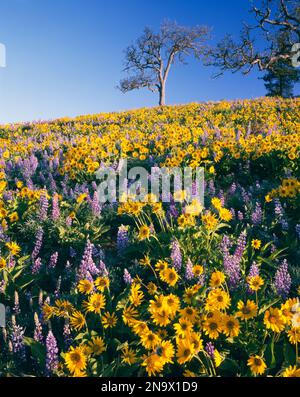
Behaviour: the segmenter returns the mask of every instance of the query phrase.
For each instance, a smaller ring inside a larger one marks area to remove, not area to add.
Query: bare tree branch
[[[153,92],[159,91],[159,105],[165,105],[165,88],[167,79],[172,65],[176,62],[186,63],[186,57],[193,56],[199,59],[207,50],[205,44],[208,38],[209,30],[206,26],[197,26],[192,28],[180,26],[173,22],[165,22],[161,26],[160,33],[155,33],[149,28],[145,28],[142,36],[136,40],[135,44],[128,47],[125,52],[125,66],[124,71],[130,75],[128,78],[121,80],[119,87],[122,92],[127,92],[136,89],[143,88],[147,88]]]

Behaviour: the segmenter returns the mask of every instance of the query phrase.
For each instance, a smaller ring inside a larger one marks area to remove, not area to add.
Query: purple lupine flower
[[[251,215],[252,224],[257,225],[261,224],[262,220],[263,213],[261,207],[260,203],[258,202],[256,202],[256,206],[255,209]]]
[[[12,317],[12,327],[11,338],[12,352],[16,355],[19,360],[24,361],[25,361],[25,354],[24,333],[24,329],[19,325],[17,325],[14,317]]]
[[[78,274],[79,279],[84,279],[92,280],[92,275],[96,275],[99,274],[99,270],[96,266],[93,260],[92,254],[93,252],[93,245],[88,239],[87,241],[82,259],[79,267]]]
[[[281,218],[284,216],[284,210],[279,199],[277,198],[275,198],[274,201],[275,206],[274,213],[275,211],[275,216],[280,219]]]
[[[192,268],[193,267],[190,258],[189,258],[186,264],[185,275],[185,279],[189,281],[193,279],[194,278],[194,274]]]
[[[128,226],[121,225],[118,229],[117,238],[117,249],[119,254],[122,254],[124,250],[128,247],[129,243],[128,232]]]
[[[41,258],[39,256],[33,263],[32,267],[31,268],[31,273],[35,275],[39,273],[42,266]]]
[[[56,220],[59,219],[60,215],[60,211],[59,204],[58,194],[54,194],[52,200],[52,220]]]
[[[212,342],[207,342],[205,346],[205,350],[211,359],[214,359],[215,353],[215,348]]]
[[[34,322],[35,326],[34,333],[34,340],[38,342],[43,342],[42,326],[39,320],[37,313],[34,313]]]
[[[124,269],[123,279],[125,283],[125,284],[130,285],[132,284],[133,280],[128,270],[126,269]]]
[[[49,376],[55,372],[57,370],[58,366],[58,349],[57,342],[51,330],[50,330],[47,336],[46,341],[46,375]]]
[[[51,255],[50,260],[48,266],[49,269],[54,269],[56,266],[58,259],[58,252],[55,252]]]
[[[286,259],[284,259],[284,260],[276,272],[274,282],[274,284],[277,294],[286,299],[289,294],[292,282],[291,277],[288,271],[288,264]]]
[[[177,240],[173,240],[172,242],[171,249],[171,253],[170,258],[171,256],[173,267],[177,270],[175,271],[180,271],[180,270],[182,266],[182,256],[179,243]]]
[[[31,256],[33,260],[35,260],[39,254],[41,247],[42,247],[43,235],[44,234],[43,229],[40,228],[37,232],[35,238],[35,245]]]
[[[237,245],[235,251],[233,255],[230,254],[229,249],[230,247],[228,237],[224,236],[221,244],[221,248],[223,255],[223,264],[225,272],[228,276],[229,280],[228,284],[231,289],[236,289],[240,281],[241,275],[240,263],[246,246],[246,235],[243,231],[238,238]]]
[[[101,212],[101,209],[98,197],[98,194],[96,190],[93,195],[93,198],[91,204],[91,209],[94,216],[99,216]]]
[[[233,182],[230,187],[229,190],[229,194],[232,195],[236,192],[237,186],[235,182]]]
[[[49,204],[48,199],[45,193],[42,193],[39,202],[39,218],[43,221],[47,219],[47,215],[48,209]]]
[[[175,218],[175,219],[177,218],[179,213],[174,204],[171,204],[170,206],[167,214],[169,218]]]
[[[15,315],[16,315],[20,314],[21,310],[20,312],[19,297],[17,290],[16,292],[15,290],[14,295],[14,302],[13,311]]]

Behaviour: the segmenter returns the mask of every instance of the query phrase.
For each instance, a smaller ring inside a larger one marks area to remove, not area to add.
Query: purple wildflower
[[[281,297],[286,298],[289,294],[291,286],[291,277],[288,271],[288,264],[286,259],[285,259],[280,266],[276,272],[274,282],[274,284],[276,291]]]
[[[51,330],[49,332],[46,339],[46,375],[49,376],[54,373],[57,369],[58,365],[58,351],[57,342]]]
[[[179,243],[176,239],[172,242],[171,249],[171,255],[172,263],[176,271],[181,271],[180,270],[182,266],[182,256]]]

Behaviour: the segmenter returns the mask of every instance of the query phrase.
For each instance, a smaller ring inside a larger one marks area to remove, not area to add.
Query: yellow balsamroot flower
[[[128,324],[131,326],[134,333],[139,336],[143,335],[145,332],[149,332],[149,328],[147,324],[145,322],[136,320],[131,324]]]
[[[264,281],[260,276],[256,275],[257,276],[249,277],[248,276],[247,280],[249,287],[252,291],[259,291],[260,288],[264,285]]]
[[[210,166],[209,169],[209,173],[211,174],[215,174],[215,167],[214,166]]]
[[[165,364],[169,363],[173,363],[173,358],[175,355],[175,350],[173,345],[171,341],[165,340],[167,341],[162,341],[160,345],[156,348],[156,352],[161,358],[163,363]]]
[[[228,293],[220,288],[216,288],[216,289],[211,290],[208,294],[206,301],[206,310],[222,310],[227,309],[229,308],[231,303],[231,299]]]
[[[296,368],[298,367],[295,365],[294,366],[290,366],[284,370],[283,374],[282,372],[282,377],[300,377],[300,368]]]
[[[157,325],[163,327],[167,326],[170,322],[169,312],[166,308],[154,312],[151,316],[152,320],[156,326]]]
[[[241,318],[243,320],[247,320],[257,316],[257,312],[258,308],[256,303],[255,302],[251,300],[247,300],[247,302],[245,303],[241,300],[240,300],[237,305],[238,310],[239,310],[236,314],[236,316]]]
[[[210,339],[217,339],[222,331],[222,316],[220,312],[215,311],[210,313],[206,316],[204,321],[203,324],[203,329],[206,335],[208,335]]]
[[[203,274],[204,270],[203,266],[199,265],[195,265],[192,267],[192,271],[195,277],[199,277]]]
[[[198,320],[199,316],[198,312],[197,311],[194,307],[190,306],[187,306],[179,311],[181,317],[184,318],[188,319],[189,321],[194,322]]]
[[[200,352],[199,351],[203,350],[203,341],[200,334],[196,332],[192,332],[188,334],[187,337],[189,339],[193,346],[194,350],[196,354]]]
[[[13,242],[10,242],[6,243],[6,246],[9,250],[11,254],[11,255],[16,256],[20,253],[21,249],[19,245],[17,243]]]
[[[55,301],[56,308],[55,309],[55,313],[58,317],[62,317],[67,318],[72,314],[74,310],[74,306],[67,300],[63,300],[59,299]]]
[[[262,375],[265,371],[267,367],[263,359],[257,355],[253,356],[250,356],[250,358],[248,360],[247,364],[250,368],[251,372],[255,375]]]
[[[4,258],[0,257],[0,270],[3,270],[6,266],[6,262]]]
[[[149,257],[150,256],[145,256],[145,257],[139,260],[139,264],[142,266],[145,266],[146,267],[151,265],[151,261]]]
[[[109,312],[105,312],[101,319],[103,327],[103,328],[107,329],[108,328],[112,328],[116,326],[117,322],[117,318],[115,314],[110,314]]]
[[[261,244],[261,240],[255,239],[253,239],[251,243],[252,248],[254,248],[256,250],[260,249],[262,242]]]
[[[46,322],[47,321],[55,315],[55,308],[51,306],[46,303],[45,303],[42,308],[43,318]]]
[[[299,327],[294,327],[290,330],[288,332],[288,337],[291,344],[296,344],[300,343],[300,327],[298,326]]]
[[[101,310],[105,308],[106,300],[105,296],[103,294],[99,293],[96,293],[90,296],[88,301],[83,303],[83,305],[86,311],[88,312],[92,312],[98,314],[100,314]]]
[[[220,271],[216,271],[212,273],[211,276],[209,285],[213,288],[221,286],[225,281],[226,277],[224,273]]]
[[[143,363],[142,361],[141,365],[145,367],[148,376],[154,376],[161,372],[163,369],[164,363],[162,359],[158,354],[153,353],[151,354],[142,356]]]
[[[87,193],[83,193],[81,194],[77,197],[76,202],[80,204],[81,203],[87,198]]]
[[[9,219],[11,223],[17,222],[19,219],[18,213],[17,212],[13,212],[13,213],[9,215]]]
[[[265,202],[268,203],[272,202],[273,199],[272,198],[269,194],[265,196]]]
[[[220,219],[226,222],[230,222],[228,221],[232,220],[232,214],[229,210],[225,208],[221,208],[219,211],[219,213]]]
[[[144,294],[141,290],[141,285],[135,283],[131,286],[129,299],[132,305],[136,307],[140,306],[144,298]]]
[[[79,374],[86,369],[86,356],[84,353],[84,348],[80,346],[75,348],[73,347],[70,348],[69,352],[65,353],[64,357],[65,363],[68,369],[72,374],[77,375]]]
[[[176,354],[177,362],[181,365],[187,362],[191,361],[194,356],[195,352],[193,345],[188,339],[178,339],[176,340],[177,346],[177,350]]]
[[[106,347],[103,339],[104,338],[96,336],[98,337],[93,337],[88,343],[88,353],[97,356],[103,353],[106,349]]]
[[[174,287],[178,281],[179,277],[179,276],[175,269],[173,268],[167,268],[164,270],[160,271],[159,275],[162,281],[166,282],[169,286]]]
[[[161,340],[159,336],[153,332],[149,330],[148,331],[141,335],[140,336],[142,345],[148,350],[154,350],[161,342]]]
[[[110,281],[108,277],[102,276],[103,277],[98,277],[95,281],[95,287],[96,285],[98,291],[103,292],[106,290],[104,289],[108,289],[110,284]]]
[[[124,308],[122,316],[123,321],[125,325],[129,325],[136,321],[138,314],[137,310],[132,306],[127,306],[129,307]]]
[[[162,310],[164,308],[166,308],[166,304],[165,297],[162,295],[156,295],[154,299],[155,300],[150,300],[149,305],[148,311],[151,313]]]
[[[134,350],[127,345],[122,349],[122,353],[121,357],[122,363],[129,364],[127,365],[132,365],[136,363],[138,359],[137,360],[137,356],[135,350]]]
[[[282,332],[285,326],[285,321],[282,315],[282,311],[277,308],[271,308],[265,312],[264,319],[264,323],[267,329],[271,329],[273,331],[277,333]]]
[[[155,270],[158,272],[160,272],[168,268],[168,263],[166,261],[160,260],[155,264]]]
[[[178,323],[175,323],[173,326],[175,330],[176,334],[176,336],[185,338],[187,334],[193,331],[193,326],[192,322],[185,318],[180,318]]]
[[[86,324],[86,321],[84,315],[79,311],[75,310],[70,318],[70,324],[74,329],[78,331],[82,329]]]
[[[239,321],[233,316],[227,315],[223,315],[222,318],[221,324],[221,328],[224,334],[228,337],[233,338],[239,335],[240,327]]]
[[[216,217],[215,214],[213,214],[209,211],[204,215],[202,215],[202,221],[205,226],[209,231],[214,230],[218,223],[218,221]]]
[[[147,292],[151,295],[155,295],[157,292],[158,288],[156,284],[152,282],[149,282],[147,285]]]
[[[198,216],[203,211],[203,207],[200,202],[196,199],[194,199],[191,204],[185,207],[185,211],[187,215],[188,214],[192,216]]]
[[[300,312],[300,304],[298,299],[296,298],[291,298],[286,301],[286,302],[282,304],[280,309],[285,320],[288,325],[292,322],[293,317],[297,310],[296,311],[294,310],[298,305],[299,307],[299,314]]]
[[[139,229],[138,235],[138,239],[141,241],[147,239],[149,239],[151,233],[150,232],[150,228],[146,225],[142,225]]]
[[[78,290],[83,294],[89,294],[93,292],[94,286],[93,282],[90,281],[86,279],[82,279],[84,280],[80,280],[78,284]]]
[[[164,297],[165,306],[171,318],[175,317],[176,313],[180,310],[180,301],[179,297],[173,294],[170,294]]]

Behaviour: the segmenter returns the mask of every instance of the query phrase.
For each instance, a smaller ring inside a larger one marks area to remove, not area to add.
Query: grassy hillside
[[[0,302],[6,306],[7,323],[0,338],[0,376],[38,375],[63,376],[140,376],[144,375],[205,376],[300,375],[298,349],[300,338],[299,288],[300,284],[300,100],[262,99],[194,104],[65,118],[52,121],[0,126],[0,251]],[[196,201],[187,204],[184,191],[175,192],[170,203],[162,203],[161,198],[149,195],[147,202],[128,201],[103,204],[98,203],[96,170],[109,166],[115,171],[121,158],[128,160],[129,166],[155,167],[205,167],[205,206]]]

